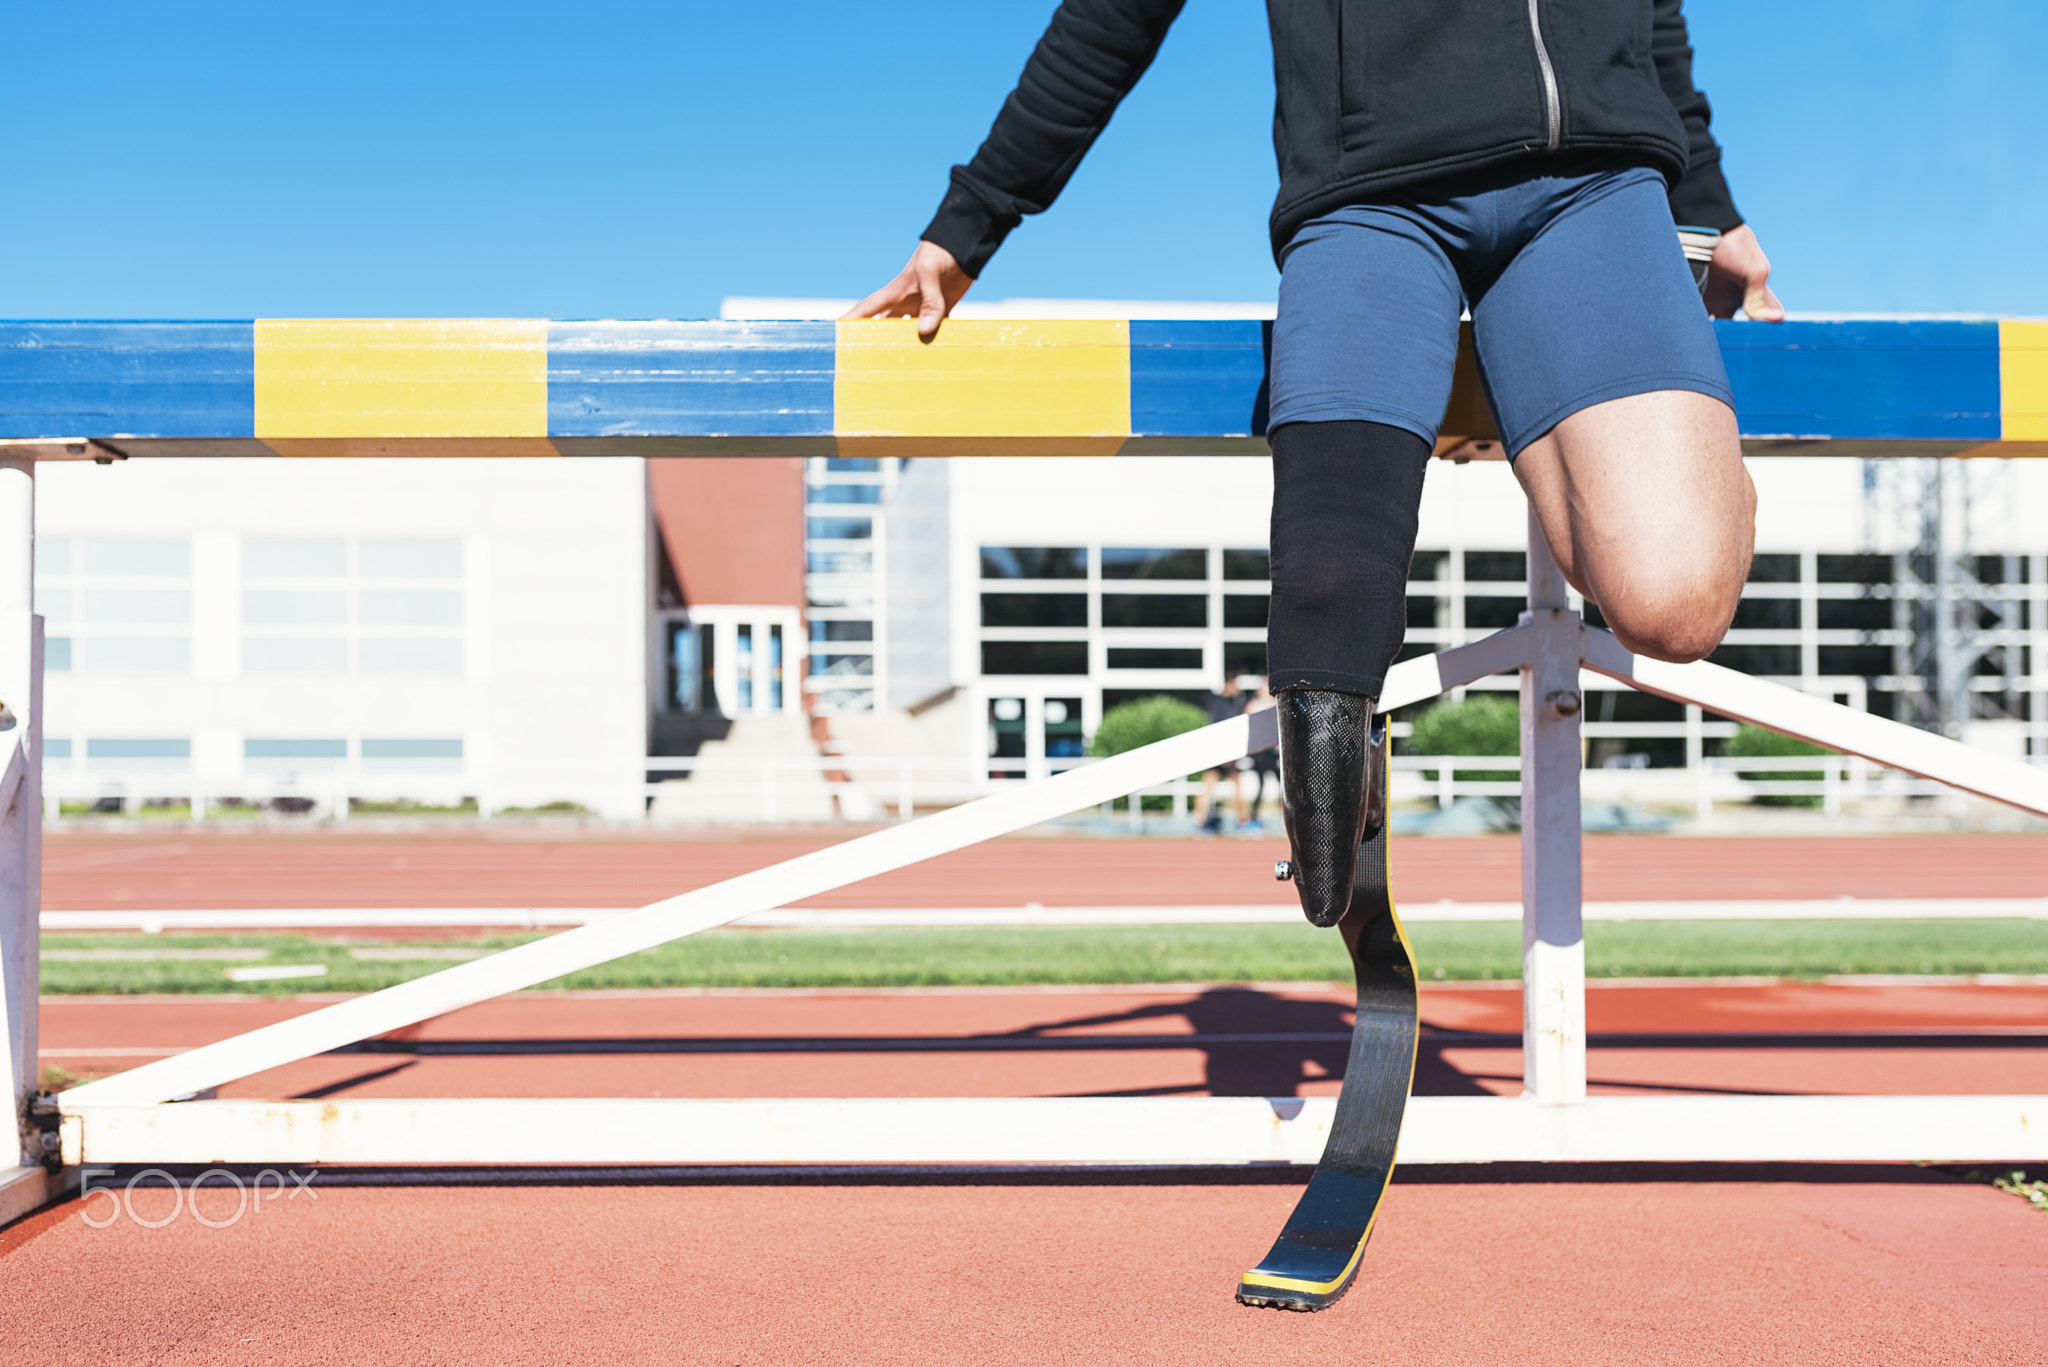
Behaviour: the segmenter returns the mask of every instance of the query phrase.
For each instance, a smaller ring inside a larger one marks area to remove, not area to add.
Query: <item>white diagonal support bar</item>
[[[852,840],[620,915],[398,985],[69,1090],[62,1099],[80,1104],[148,1104],[190,1094],[571,973],[1027,827],[1187,774],[1215,767],[1276,743],[1275,715],[1269,710],[1211,725],[1020,788]]]
[[[1389,669],[1377,707],[1383,712],[1390,712],[1494,674],[1515,671],[1529,663],[1535,644],[1532,626],[1524,623],[1462,646],[1397,663]]]
[[[324,1102],[203,1101],[167,1106],[71,1106],[61,1124],[66,1164],[692,1165],[697,1164],[1310,1164],[1320,1158],[1334,1114],[1335,1098],[1220,1098],[339,1100]],[[1408,1105],[1399,1144],[1402,1164],[1518,1162],[1979,1162],[2048,1160],[2048,1096],[1756,1096],[1594,1097],[1573,1107],[1540,1106],[1528,1098],[1418,1097]]]
[[[1677,665],[1632,654],[1605,630],[1585,628],[1584,666],[1650,693],[1683,702],[1898,769],[2039,814],[2048,815],[2048,769],[1997,756],[1936,735],[1705,662]]]

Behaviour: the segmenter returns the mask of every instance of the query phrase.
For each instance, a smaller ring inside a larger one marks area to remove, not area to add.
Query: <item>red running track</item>
[[[1933,1170],[1862,1168],[1406,1171],[1393,1188],[1355,1290],[1331,1313],[1296,1317],[1234,1306],[1234,1277],[1262,1253],[1300,1190],[1293,1183],[915,1181],[322,1190],[233,1221],[233,1193],[207,1193],[210,1228],[185,1213],[155,1230],[73,1202],[0,1231],[0,1343],[7,1362],[530,1363],[1219,1363],[1295,1354],[1387,1364],[2042,1363],[2047,1355],[2048,1220],[2014,1198]],[[293,1065],[228,1089],[239,1095],[848,1095],[1329,1091],[1333,1042],[1243,1042],[1243,1034],[1340,1035],[1346,1019],[1339,994],[1299,986],[1244,989],[523,995],[462,1011],[424,1027],[422,1043],[639,1038],[650,1053],[339,1055]],[[1588,985],[1593,1072],[1602,1091],[2048,1091],[2048,991],[2038,987],[1659,986]],[[204,838],[52,840],[46,906],[633,905],[811,848],[801,843]],[[2019,836],[1865,840],[1589,839],[1589,898],[2041,895],[2048,844]],[[1015,839],[833,894],[835,905],[1278,901],[1262,843]],[[79,1072],[139,1062],[118,1050],[185,1048],[319,1005],[317,999],[55,999],[42,1004],[43,1044]],[[1426,987],[1424,1015],[1441,1032],[1417,1081],[1428,1092],[1515,1090],[1519,1022],[1515,988]],[[1413,841],[1399,850],[1403,897],[1512,900],[1518,854],[1513,840]],[[709,1056],[674,1043],[736,1037],[778,1040],[775,1052]],[[963,1035],[1045,1039],[1048,1048],[960,1048]],[[854,1036],[878,1046],[858,1053],[806,1052],[801,1042]],[[141,1193],[135,1214],[167,1215],[167,1193]],[[1934,1032],[1911,1039],[1853,1038],[1870,1029]]]
[[[622,907],[642,905],[819,848],[828,840],[792,838],[554,839],[488,831],[412,837],[245,833],[157,836],[62,834],[45,839],[43,905],[48,909],[501,906]],[[1584,841],[1585,895],[1589,900],[2048,896],[2048,835],[2014,834],[1856,837],[1720,837],[1592,836]],[[1287,903],[1291,892],[1271,877],[1272,860],[1287,853],[1284,840],[1100,839],[1028,835],[993,841],[832,892],[810,903],[829,906],[1180,905]],[[1513,901],[1519,898],[1519,841],[1513,837],[1413,838],[1395,844],[1395,888],[1404,901]]]
[[[2048,1220],[2015,1198],[1935,1170],[1875,1166],[1740,1169],[1409,1169],[1396,1180],[1354,1291],[1317,1317],[1246,1310],[1230,1300],[1236,1275],[1262,1253],[1300,1190],[1291,1175],[1241,1174],[1197,1185],[1175,1179],[819,1178],[788,1186],[699,1180],[650,1184],[315,1189],[237,1219],[235,1193],[217,1189],[180,1215],[165,1192],[138,1191],[125,1215],[104,1228],[108,1198],[57,1207],[0,1232],[0,1338],[9,1362],[354,1364],[771,1363],[1209,1364],[1296,1355],[1382,1364],[2033,1364],[2048,1360],[2048,1300],[2027,1291],[2048,1277]],[[437,1095],[1029,1094],[1034,1091],[1327,1092],[1340,1045],[1243,1044],[1242,1035],[1341,1031],[1342,999],[1326,989],[1257,988],[528,994],[467,1009],[426,1025],[420,1042],[757,1039],[798,1046],[769,1054],[332,1055],[244,1081],[230,1094]],[[2048,987],[1698,984],[1653,988],[1594,983],[1587,994],[1600,1090],[2048,1091]],[[46,1047],[68,1051],[187,1047],[319,1006],[319,1000],[54,998],[41,1007]],[[1512,1090],[1518,1051],[1483,1038],[1519,1023],[1514,987],[1425,987],[1424,1015],[1443,1040],[1418,1079],[1425,1091]],[[1143,1047],[975,1052],[946,1046],[1002,1034]],[[871,1041],[872,1053],[804,1052],[802,1040]],[[1871,1028],[1935,1032],[1907,1039],[1853,1038]]]
[[[2040,1363],[2048,1359],[2048,1219],[1993,1189],[1914,1169],[1804,1170],[1761,1174],[1572,1174],[1580,1180],[1396,1180],[1349,1298],[1317,1316],[1245,1309],[1231,1301],[1236,1275],[1262,1255],[1300,1189],[1293,1185],[741,1185],[342,1190],[295,1198],[218,1229],[183,1215],[152,1231],[124,1218],[101,1230],[106,1198],[57,1208],[0,1233],[0,1337],[8,1362],[198,1364],[694,1364],[1132,1364],[1136,1367],[1297,1360],[1399,1367],[1588,1367]],[[168,1192],[138,1193],[136,1214],[153,1222],[168,1214]],[[218,1190],[203,1213],[226,1225],[236,1198]]]
[[[222,1095],[242,1097],[1310,1095],[1335,1093],[1342,1074],[1351,1015],[1342,992],[1306,985],[1117,988],[527,993],[480,1004],[424,1024],[418,1054],[335,1054],[301,1061],[224,1086]],[[2048,985],[1971,986],[1703,985],[1643,987],[1588,984],[1591,1090],[1614,1095],[1693,1093],[2048,1094]],[[40,1009],[45,1059],[81,1074],[119,1071],[163,1050],[191,1047],[317,1007],[319,999],[48,997]],[[1520,999],[1517,987],[1425,986],[1425,1035],[1415,1087],[1423,1095],[1518,1094],[1521,1088]]]

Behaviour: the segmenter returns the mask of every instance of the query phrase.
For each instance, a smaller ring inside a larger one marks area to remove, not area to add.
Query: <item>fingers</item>
[[[1750,319],[1759,321],[1780,322],[1784,320],[1785,310],[1764,276],[1755,278],[1750,281],[1744,296],[1743,309]]]
[[[952,308],[974,282],[960,270],[952,254],[933,244],[922,243],[903,270],[890,283],[853,306],[841,317],[851,319],[917,317],[920,337],[932,337]]]
[[[913,259],[912,268],[916,271],[917,287],[921,302],[918,311],[918,332],[921,337],[934,335],[949,310],[949,302],[945,297],[940,266],[921,250]]]
[[[915,278],[911,269],[907,266],[904,271],[883,287],[860,301],[842,317],[848,319],[907,316],[917,311]]]

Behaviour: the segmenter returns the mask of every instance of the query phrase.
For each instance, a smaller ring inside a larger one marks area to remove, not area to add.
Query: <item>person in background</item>
[[[1280,764],[1279,748],[1272,746],[1239,760],[1240,766],[1251,773],[1255,786],[1249,803],[1248,816],[1241,824],[1243,831],[1249,835],[1264,832],[1260,816],[1269,778],[1278,787]],[[1250,699],[1245,708],[1247,713],[1257,712],[1275,706],[1275,700],[1264,677],[1253,679]]]
[[[1203,776],[1203,789],[1196,803],[1196,820],[1199,829],[1209,834],[1222,834],[1221,811],[1214,800],[1218,782],[1227,782],[1237,824],[1241,828],[1248,820],[1242,789],[1238,782],[1237,767],[1234,763],[1209,769]],[[1212,724],[1241,715],[1247,710],[1247,700],[1235,676],[1226,675],[1220,691],[1211,693],[1204,699],[1204,707]]]

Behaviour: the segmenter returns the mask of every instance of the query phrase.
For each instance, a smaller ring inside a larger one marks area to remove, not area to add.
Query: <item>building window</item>
[[[1006,628],[1084,628],[1088,625],[1087,594],[983,593],[981,597],[981,623],[983,627]]]
[[[985,579],[1087,579],[1087,549],[1078,547],[1004,547],[982,546],[980,550],[981,577]]]
[[[461,770],[464,751],[462,739],[456,738],[364,738],[361,742],[361,755],[363,770],[371,772],[454,772]]]
[[[810,639],[815,643],[870,642],[874,639],[873,621],[837,620],[813,620],[810,624]]]
[[[182,769],[188,765],[190,757],[190,740],[183,738],[94,738],[86,741],[86,757],[89,768],[112,770]]]
[[[1266,595],[1232,595],[1224,596],[1223,615],[1224,628],[1251,629],[1263,629],[1267,626],[1269,599]]]
[[[1208,579],[1208,555],[1205,549],[1104,547],[1101,552],[1102,574],[1103,579],[1202,580]]]
[[[806,537],[811,540],[870,540],[873,536],[873,519],[868,517],[825,517],[811,516],[806,520]]]
[[[1087,642],[1018,642],[984,641],[981,646],[983,675],[1061,675],[1084,676],[1089,674]]]
[[[1270,553],[1264,549],[1226,549],[1222,551],[1223,578],[1227,580],[1256,581],[1267,581],[1270,577]]]
[[[1104,593],[1101,598],[1102,624],[1105,628],[1205,628],[1208,624],[1208,600],[1205,595]]]
[[[242,663],[245,673],[450,675],[463,672],[463,544],[455,539],[246,538],[242,545]]]
[[[1082,758],[1085,754],[1085,737],[1083,732],[1082,703],[1080,698],[1045,698],[1042,705],[1043,753],[1047,759]]]
[[[807,574],[873,574],[873,553],[866,551],[808,551],[806,555]]]
[[[1011,760],[1022,761],[1027,757],[1027,726],[1024,699],[1015,697],[990,698],[988,705],[988,734],[987,753],[991,761]],[[1020,765],[1012,767],[992,764],[988,774],[991,779],[1024,779],[1028,772]]]
[[[243,644],[243,669],[249,673],[345,673],[347,669],[347,644],[345,637],[323,638],[262,637],[246,638]]]
[[[243,576],[247,579],[282,578],[338,579],[346,576],[347,542],[340,538],[286,540],[250,538],[243,543]]]
[[[850,484],[842,483],[813,486],[806,494],[807,503],[823,505],[848,505],[877,504],[881,502],[881,486],[873,483]]]
[[[341,767],[347,760],[347,742],[345,738],[246,738],[243,745],[245,769],[251,772],[286,772],[329,771]]]
[[[363,578],[458,579],[462,576],[462,545],[458,539],[365,539],[359,543],[359,576]]]
[[[183,539],[46,537],[38,541],[35,605],[46,621],[45,670],[61,672],[190,673],[191,664],[190,625],[192,616],[189,543]]]
[[[1203,652],[1202,648],[1109,647],[1107,651],[1107,668],[1112,669],[1151,669],[1200,670],[1203,665]]]
[[[1468,581],[1509,582],[1524,582],[1526,575],[1526,551],[1470,551],[1464,552],[1464,578]]]
[[[1800,604],[1797,599],[1775,598],[1745,598],[1738,601],[1731,628],[1741,630],[1797,630],[1800,626]]]
[[[364,638],[359,643],[360,670],[367,674],[459,674],[462,670],[462,643],[456,639],[400,638],[396,639]]]

